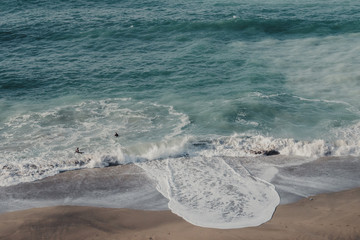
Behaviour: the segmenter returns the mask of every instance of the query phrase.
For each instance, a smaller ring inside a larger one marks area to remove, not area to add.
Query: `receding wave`
[[[169,208],[175,213],[191,223],[199,226],[225,229],[260,225],[270,219],[275,208],[280,203],[280,198],[273,185],[267,182],[275,177],[278,172],[278,167],[289,167],[306,163],[324,156],[346,156],[350,155],[359,156],[359,139],[357,135],[360,129],[360,123],[348,128],[340,130],[333,134],[339,139],[333,142],[321,140],[299,141],[292,139],[279,139],[258,135],[249,136],[243,135],[236,135],[224,137],[210,137],[206,139],[199,139],[189,138],[188,142],[184,144],[182,150],[186,151],[186,154],[138,162],[137,165],[144,169],[156,182],[158,191],[169,200]],[[255,169],[256,175],[252,174],[243,164],[243,162],[252,162],[256,165]],[[263,155],[277,155],[279,154],[284,156],[273,157],[268,161],[264,160]],[[258,154],[263,156],[257,161]]]
[[[227,229],[260,225],[262,223],[270,219],[276,206],[279,204],[279,196],[272,185],[251,175],[245,168],[240,165],[235,169],[229,166],[222,158],[218,157],[207,158],[205,157],[193,157],[191,158],[168,159],[161,161],[151,161],[145,162],[139,165],[151,176],[156,180],[158,184],[157,188],[163,195],[169,199],[169,208],[175,213],[192,223],[199,226]]]

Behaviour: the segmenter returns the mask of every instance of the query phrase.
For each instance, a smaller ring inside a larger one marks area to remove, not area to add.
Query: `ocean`
[[[0,11],[0,212],[60,204],[85,205],[147,209],[169,209],[189,222],[199,226],[219,228],[234,228],[258,225],[270,219],[277,205],[295,201],[302,197],[360,186],[360,2],[353,0],[269,0],[199,0],[193,1],[63,0],[59,1],[39,0],[2,0]],[[266,156],[269,151],[280,154]],[[87,177],[79,182],[78,175]],[[74,153],[77,147],[83,154]]]

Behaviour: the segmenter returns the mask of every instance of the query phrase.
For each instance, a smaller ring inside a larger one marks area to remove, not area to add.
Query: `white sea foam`
[[[105,167],[110,165],[123,164],[140,160],[145,157],[149,159],[167,156],[182,150],[177,145],[185,140],[176,137],[189,122],[186,115],[175,111],[171,106],[160,105],[133,101],[129,99],[120,98],[118,99],[108,99],[97,101],[93,100],[85,101],[76,104],[60,106],[39,112],[34,111],[20,112],[10,117],[0,128],[0,147],[2,155],[0,159],[0,167],[2,171],[0,184],[4,186],[24,182],[32,181],[56,174],[60,171],[82,168]],[[75,147],[79,147],[83,154],[74,154]],[[114,137],[115,130],[120,134],[119,138]],[[143,141],[139,145],[139,139]]]
[[[169,158],[163,160],[149,161],[138,163],[149,175],[157,181],[157,188],[169,201],[169,208],[175,213],[191,223],[199,226],[217,228],[234,228],[258,225],[270,219],[273,210],[279,202],[279,198],[272,185],[268,184],[279,173],[279,169],[301,165],[327,155],[338,156],[359,155],[359,145],[356,134],[360,128],[360,123],[333,134],[339,139],[335,141],[316,140],[308,141],[299,141],[292,139],[284,139],[255,135],[251,136],[237,134],[227,137],[210,136],[206,139],[198,140],[194,138],[188,138],[189,144],[182,144],[189,157]],[[292,189],[281,182],[281,190],[297,196],[307,196],[312,190],[315,194],[319,189],[328,189],[328,184],[322,183],[312,189],[302,189],[301,177],[291,181],[297,186]],[[273,149],[279,151],[281,155],[272,157],[258,156],[257,152],[269,151]],[[349,140],[339,140],[344,138]],[[247,168],[251,169],[250,173]]]
[[[324,140],[304,141],[297,141],[293,139],[282,139],[257,135],[252,136],[235,134],[230,137],[223,137],[211,140],[212,147],[204,150],[200,154],[208,157],[215,156],[244,157],[249,156],[253,156],[266,151],[275,150],[279,151],[282,155],[311,157],[315,158],[317,157],[327,155],[329,148]]]
[[[20,114],[10,117],[0,129],[1,138],[7,140],[0,143],[2,154],[0,164],[2,170],[1,184],[5,186],[32,181],[56,174],[61,171],[83,168],[92,168],[131,163],[136,163],[145,170],[149,176],[156,180],[159,192],[169,199],[169,207],[172,211],[195,225],[219,228],[234,228],[258,225],[270,219],[275,208],[279,201],[279,197],[273,186],[267,182],[277,176],[279,167],[298,165],[326,155],[337,156],[360,156],[360,123],[330,131],[327,139],[316,139],[307,141],[290,138],[278,138],[251,133],[226,136],[211,135],[203,136],[186,135],[183,130],[189,123],[188,116],[175,110],[170,106],[137,102],[127,99],[107,99],[99,101],[87,101],[69,106],[62,106],[49,110]],[[270,150],[278,150],[281,156],[266,159],[258,154]],[[75,147],[79,147],[85,154],[74,154]],[[294,194],[303,194],[300,181],[299,188]],[[116,130],[120,135],[117,139],[113,135]],[[240,112],[238,116],[240,122],[244,115]],[[305,102],[309,99],[299,99]]]
[[[315,102],[321,102],[326,103],[339,104],[345,106],[346,109],[351,112],[356,114],[360,114],[360,110],[358,109],[354,106],[344,101],[331,100],[321,99],[312,99],[296,96],[292,96],[295,98],[297,98],[302,101]]]
[[[351,110],[356,110],[359,114],[359,81],[360,69],[358,64],[360,60],[358,38],[359,40],[360,33],[349,33],[347,34],[301,38],[282,39],[266,38],[254,43],[246,41],[232,42],[229,44],[230,52],[239,54],[247,54],[247,62],[261,66],[266,66],[265,69],[271,69],[271,72],[280,73],[284,79],[284,85],[278,86],[280,91],[299,96],[303,99],[325,99],[329,101],[348,104]],[[256,92],[251,94],[264,98],[269,98],[266,94]],[[274,96],[274,92],[270,91],[270,95]]]
[[[329,132],[329,140],[318,139],[307,141],[301,141],[289,138],[276,138],[268,136],[256,135],[236,134],[227,137],[211,136],[204,138],[187,136],[169,137],[167,130],[171,131],[176,135],[181,131],[180,127],[187,123],[187,118],[182,115],[173,114],[169,116],[170,122],[167,129],[163,131],[164,122],[159,122],[158,128],[161,134],[158,141],[150,133],[148,141],[141,142],[135,141],[131,143],[131,138],[135,139],[137,135],[146,136],[148,127],[155,127],[156,132],[156,125],[145,125],[148,121],[147,113],[135,111],[125,108],[114,114],[114,109],[108,110],[104,104],[96,110],[91,110],[92,119],[75,106],[75,114],[79,111],[80,116],[67,117],[62,123],[62,111],[67,111],[66,108],[55,109],[51,112],[29,114],[12,118],[1,131],[2,138],[9,141],[2,141],[2,160],[0,164],[2,171],[2,185],[10,185],[34,180],[53,175],[61,171],[83,168],[104,167],[112,165],[182,156],[201,156],[211,158],[215,156],[226,157],[247,157],[255,156],[260,152],[275,150],[279,151],[281,155],[305,157],[306,161],[329,155],[334,156],[360,156],[360,122],[354,125]],[[115,139],[113,135],[113,129],[121,129],[122,134],[129,134]],[[77,145],[86,153],[80,155],[74,154],[74,150]],[[124,145],[121,141],[123,137],[128,140],[128,145]],[[178,116],[177,121],[174,116]]]
[[[298,140],[291,138],[275,138],[270,136],[243,134],[237,134],[227,137],[210,137],[205,141],[200,142],[206,147],[199,150],[198,154],[209,157],[215,156],[243,157],[256,155],[259,153],[272,150],[279,151],[280,155],[305,157],[309,159],[315,159],[324,156],[360,156],[360,123],[356,123],[356,124],[346,127],[335,129],[329,132],[328,140],[320,139],[308,140]]]
[[[182,155],[188,151],[187,147],[188,143],[188,137],[184,136],[186,137],[180,137],[153,143],[149,143],[141,144],[137,145],[132,148],[132,152],[136,149],[137,155],[141,158],[150,160],[159,159],[170,157],[175,157],[181,155]]]
[[[251,96],[255,96],[260,98],[264,98],[268,99],[273,97],[277,97],[282,95],[286,95],[285,93],[273,94],[267,95],[263,93],[257,92],[252,92],[248,95]]]
[[[194,157],[192,158],[175,158],[158,161],[149,161],[139,164],[148,174],[156,180],[158,184],[157,188],[163,195],[169,199],[169,208],[175,213],[191,223],[199,226],[226,229],[252,226],[256,226],[270,219],[276,206],[279,204],[279,196],[272,185],[251,175],[247,170],[239,165],[236,169],[232,168],[220,157]]]
[[[299,40],[289,40],[282,42],[280,48],[282,48],[281,55],[276,58],[276,67],[282,66],[285,70],[284,72],[288,79],[287,84],[293,89],[295,94],[299,96],[307,96],[306,98],[312,99],[316,98],[332,100],[349,103],[353,105],[358,105],[355,95],[358,95],[358,86],[359,81],[357,78],[360,72],[358,65],[353,63],[359,62],[359,56],[358,51],[359,47],[356,40],[360,35],[357,33],[338,36],[328,36],[324,38],[311,38]]]
[[[355,124],[348,127],[345,127],[338,129],[332,131],[334,142],[333,146],[331,146],[332,155],[337,156],[347,156],[345,155],[359,156],[360,154],[360,122]]]
[[[190,123],[189,117],[185,114],[181,113],[175,111],[172,106],[169,109],[169,113],[179,117],[180,121],[181,119],[181,124],[178,125],[174,127],[172,134],[165,137],[169,139],[173,137],[181,134],[182,133],[182,129]]]

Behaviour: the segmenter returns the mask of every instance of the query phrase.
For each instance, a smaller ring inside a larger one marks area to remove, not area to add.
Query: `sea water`
[[[159,192],[168,199],[168,207],[175,213],[194,224],[207,227],[230,228],[258,225],[268,220],[279,203],[321,192],[334,191],[360,185],[360,40],[360,3],[354,0],[340,1],[221,0],[175,1],[171,0],[149,1],[114,1],[50,1],[46,0],[18,1],[3,0],[0,10],[0,185],[5,188],[32,182],[70,170],[98,168],[126,164],[136,164],[153,180]],[[266,157],[255,153],[276,150],[280,155]],[[73,153],[78,146],[83,154]]]

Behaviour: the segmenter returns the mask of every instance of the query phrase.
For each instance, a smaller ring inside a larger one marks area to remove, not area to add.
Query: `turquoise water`
[[[146,164],[142,167],[150,172],[157,172],[159,166],[150,166],[153,160],[175,161],[179,158],[185,158],[198,167],[197,162],[206,165],[205,157],[214,165],[220,164],[218,158],[258,157],[252,152],[275,149],[288,158],[272,165],[297,164],[326,156],[341,157],[359,157],[360,151],[360,3],[356,1],[275,1],[217,1],[213,0],[195,1],[69,1],[5,1],[0,6],[0,165],[2,169],[1,186],[7,186],[36,180],[70,169],[99,167],[128,163]],[[86,153],[80,156],[73,154],[76,146]],[[181,171],[183,167],[173,164],[173,171]],[[266,164],[259,162],[258,168],[263,169]],[[181,202],[178,197],[166,196],[171,199]],[[267,198],[276,203],[270,192]],[[120,137],[113,137],[116,131]]]

